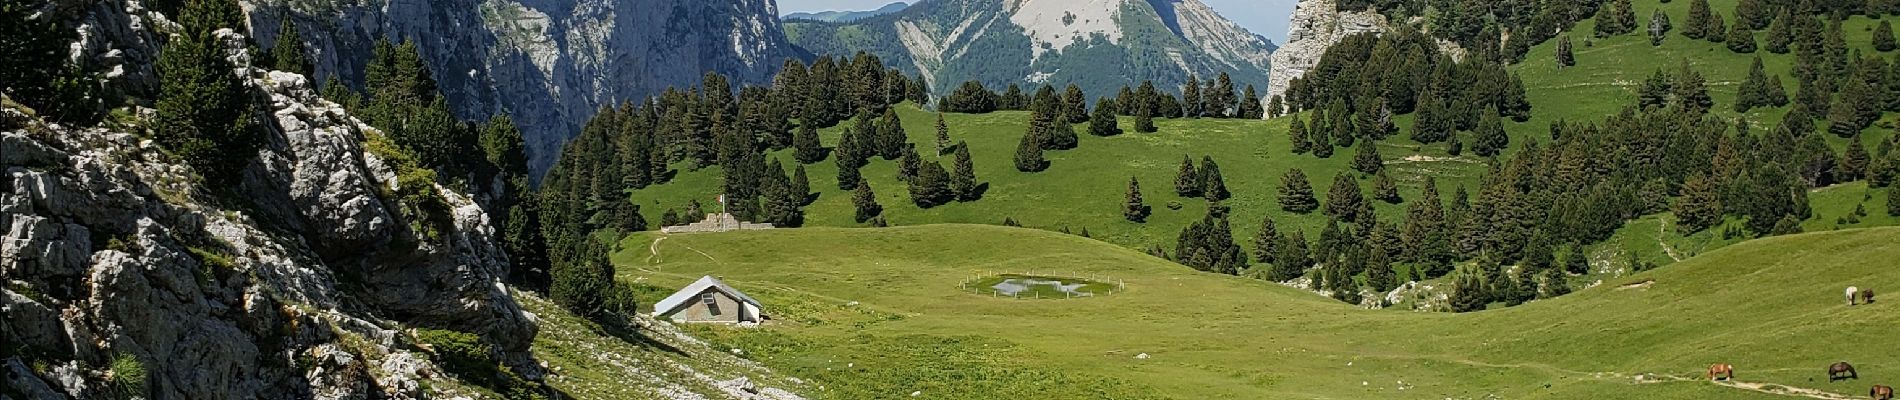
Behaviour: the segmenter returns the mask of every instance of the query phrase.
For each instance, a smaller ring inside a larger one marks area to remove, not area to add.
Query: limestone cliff
[[[315,77],[341,76],[347,82],[360,82],[377,38],[417,40],[445,93],[463,118],[483,118],[495,112],[508,112],[526,135],[532,170],[545,171],[559,154],[560,145],[602,106],[643,98],[672,86],[683,87],[698,83],[705,72],[718,72],[734,78],[735,84],[765,83],[795,48],[786,44],[777,17],[777,5],[771,0],[692,1],[688,0],[351,0],[318,1],[286,0],[245,0],[252,27],[263,47],[272,46],[281,17],[289,16],[309,42],[316,59]]]
[[[401,177],[371,145],[380,134],[317,95],[303,76],[253,68],[241,34],[220,31],[228,55],[260,104],[264,142],[237,184],[210,188],[139,133],[150,109],[136,109],[99,127],[79,128],[44,122],[8,100],[0,114],[0,256],[0,339],[7,397],[31,399],[114,398],[136,385],[147,399],[418,398],[431,396],[425,383],[444,377],[404,329],[423,326],[476,333],[513,372],[532,380],[543,374],[529,350],[538,328],[534,316],[523,311],[500,280],[508,266],[488,215],[466,196],[439,186],[433,187],[443,206],[430,211],[403,210],[392,194]],[[153,91],[154,27],[170,23],[130,1],[55,3],[54,9],[79,13],[81,40],[73,59],[115,63],[102,87],[136,98]]]
[[[1334,0],[1302,0],[1297,4],[1291,19],[1287,42],[1273,55],[1270,70],[1270,84],[1260,99],[1267,101],[1284,93],[1289,83],[1314,67],[1329,48],[1349,36],[1362,33],[1383,33],[1388,27],[1386,17],[1374,11],[1339,11]]]

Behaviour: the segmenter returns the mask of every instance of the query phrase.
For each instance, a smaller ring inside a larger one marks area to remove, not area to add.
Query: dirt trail
[[[1779,384],[1730,380],[1721,380],[1719,381],[1707,381],[1716,385],[1774,395],[1829,400],[1853,400],[1859,398],[1816,389],[1793,387]],[[1663,376],[1655,376],[1651,382],[1669,382],[1706,381],[1699,377]]]
[[[661,243],[669,237],[665,236],[662,236],[655,239],[649,246],[649,255],[646,259],[647,264],[655,264],[659,255],[659,247]]]
[[[1667,219],[1659,222],[1659,229],[1658,234],[1656,237],[1659,245],[1666,254],[1676,262],[1681,262],[1683,259],[1665,240],[1668,223]]]

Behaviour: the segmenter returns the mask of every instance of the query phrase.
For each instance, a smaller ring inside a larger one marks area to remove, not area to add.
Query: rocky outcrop
[[[1327,49],[1352,35],[1364,33],[1378,33],[1386,31],[1389,25],[1385,16],[1373,11],[1339,11],[1334,0],[1301,0],[1296,6],[1291,19],[1287,42],[1272,56],[1270,83],[1266,93],[1262,95],[1262,101],[1269,101],[1274,97],[1282,95],[1290,83],[1318,64]]]
[[[684,0],[447,0],[345,1],[245,0],[252,27],[263,47],[273,44],[281,19],[288,16],[308,40],[316,62],[315,77],[341,77],[346,82],[360,82],[377,38],[418,41],[443,90],[461,117],[475,119],[506,111],[526,136],[531,168],[539,173],[552,165],[562,143],[602,106],[641,99],[670,87],[683,87],[698,83],[705,72],[718,72],[734,78],[735,84],[764,83],[795,50],[784,41],[773,0],[692,1]]]
[[[262,104],[265,142],[237,185],[206,187],[191,168],[177,163],[128,126],[77,128],[42,122],[15,106],[0,107],[0,256],[0,355],[11,392],[33,398],[102,398],[132,395],[158,399],[429,398],[423,382],[444,377],[403,330],[410,326],[477,333],[515,373],[532,380],[542,375],[528,348],[538,328],[534,317],[521,309],[501,281],[509,262],[496,243],[490,218],[467,197],[439,186],[434,189],[447,205],[443,215],[410,215],[391,195],[401,176],[365,143],[381,134],[319,97],[302,75],[252,69],[241,34],[220,31],[231,58]],[[102,33],[75,46],[75,60],[119,60],[123,78],[108,78],[103,86],[133,98],[150,91],[149,59],[152,25],[165,20],[130,3],[107,1],[83,8],[84,31]],[[446,220],[439,232],[413,229],[422,219]]]

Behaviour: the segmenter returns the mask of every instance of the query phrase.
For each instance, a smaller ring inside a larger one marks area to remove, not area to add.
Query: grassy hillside
[[[1764,392],[1696,381],[1707,363],[1734,363],[1743,384],[1772,392],[1782,386],[1856,395],[1872,383],[1900,381],[1900,356],[1881,351],[1900,315],[1889,301],[1848,309],[1840,298],[1843,286],[1900,288],[1900,273],[1882,261],[1900,255],[1900,229],[1855,230],[1772,238],[1716,250],[1673,267],[1613,280],[1567,297],[1476,314],[1402,313],[1361,310],[1300,291],[1254,280],[1203,274],[1117,246],[1050,232],[985,226],[939,225],[881,229],[805,229],[695,235],[634,235],[615,256],[621,279],[674,288],[705,274],[717,275],[765,302],[774,322],[756,329],[693,326],[693,332],[720,345],[744,349],[749,358],[811,382],[815,398],[891,398],[921,391],[920,398],[1371,398],[1777,398]],[[999,298],[962,291],[959,283],[994,272],[1112,279],[1127,286],[1120,293],[1094,298],[1044,300]],[[1826,364],[1849,359],[1862,371],[1862,381],[1828,384],[1821,375]]]

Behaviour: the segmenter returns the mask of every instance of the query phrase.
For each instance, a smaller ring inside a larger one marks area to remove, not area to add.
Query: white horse
[[[1850,306],[1857,305],[1857,296],[1859,291],[1860,290],[1856,287],[1851,286],[1845,289],[1845,294]]]

